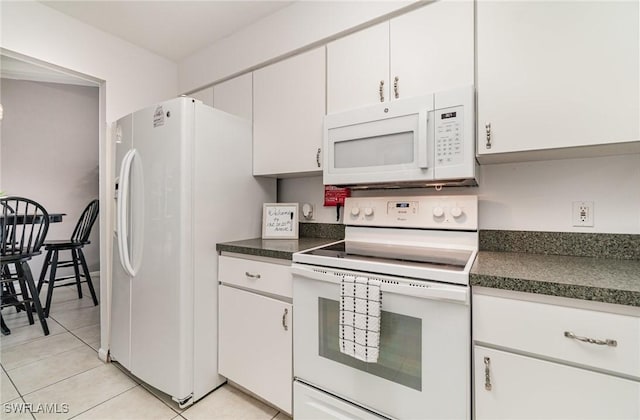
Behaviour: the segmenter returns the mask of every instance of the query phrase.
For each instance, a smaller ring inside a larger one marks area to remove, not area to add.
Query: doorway
[[[47,240],[69,239],[77,221],[86,205],[92,200],[100,197],[100,167],[103,118],[101,103],[103,82],[3,50],[0,53],[0,101],[3,110],[0,122],[0,190],[7,195],[23,196],[39,202],[51,213],[65,213],[62,223],[52,223],[47,234]],[[65,329],[75,326],[84,327],[98,324],[96,335],[100,336],[100,307],[94,307],[88,290],[83,283],[83,299],[79,300],[74,287],[56,288],[49,323],[57,323],[56,317],[64,319]],[[95,288],[100,291],[101,229],[104,219],[102,214],[92,229],[90,244],[83,249]],[[40,255],[29,262],[36,279],[41,271],[44,256]],[[73,275],[73,268],[64,268],[57,275]],[[73,314],[64,310],[73,309]]]

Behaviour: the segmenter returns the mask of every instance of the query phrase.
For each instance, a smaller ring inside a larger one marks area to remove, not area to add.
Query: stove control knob
[[[444,215],[444,211],[443,208],[438,206],[433,209],[433,215],[436,217],[441,217]]]
[[[373,208],[368,207],[364,209],[364,212],[365,216],[372,216],[374,212]]]
[[[359,212],[360,214],[360,209],[357,207],[352,207],[350,212],[353,217],[358,216]]]
[[[463,213],[462,209],[458,207],[452,207],[450,211],[452,216],[455,218],[459,218]]]

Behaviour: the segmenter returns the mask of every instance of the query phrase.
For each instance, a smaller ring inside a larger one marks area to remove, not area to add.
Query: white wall
[[[177,96],[177,64],[85,24],[61,13],[38,2],[28,0],[23,1],[1,3],[1,27],[0,46],[11,51],[106,81],[106,121],[111,122],[122,116],[155,102]]]
[[[9,51],[104,81],[100,89],[100,124],[113,122],[122,116],[141,108],[177,95],[177,64],[80,22],[36,1],[26,0],[13,2],[0,1],[0,46]],[[111,251],[113,209],[110,184],[113,177],[113,150],[109,141],[109,125],[100,129],[100,184],[101,288],[100,292],[101,312],[101,340],[100,357],[105,361],[109,341],[110,297],[109,290]]]
[[[230,36],[186,58],[179,63],[179,91],[184,93],[196,90],[237,73],[251,69],[264,63],[326,39],[365,23],[406,7],[411,7],[417,0],[397,0],[393,1],[298,1]]]
[[[444,189],[440,192],[431,189],[421,189],[362,191],[354,191],[352,195],[388,195],[477,194],[479,198],[479,224],[481,229],[616,233],[640,234],[640,154],[622,156],[512,163],[480,166],[480,187]],[[284,179],[279,181],[278,199],[282,202],[309,202],[314,204],[316,216],[314,222],[336,223],[335,208],[322,207],[323,199],[322,177],[302,178]],[[572,201],[594,201],[594,227],[573,227],[571,223]]]
[[[28,197],[42,204],[51,213],[66,213],[62,223],[51,223],[46,239],[69,239],[83,210],[91,200],[98,198],[99,152],[98,134],[99,120],[99,93],[97,87],[76,86],[64,84],[1,79],[0,88],[4,110],[4,117],[0,126],[0,173],[2,181],[0,188],[7,194]],[[92,231],[89,244],[83,250],[90,271],[99,270],[99,227],[97,222]],[[30,263],[34,275],[39,275],[44,255],[40,255]],[[67,260],[70,254],[66,252],[62,257]],[[73,271],[69,267],[67,275]]]

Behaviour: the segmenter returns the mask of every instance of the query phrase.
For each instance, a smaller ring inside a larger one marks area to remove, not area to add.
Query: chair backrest
[[[49,225],[49,215],[42,205],[32,200],[21,197],[2,197],[0,200],[0,234],[1,238],[0,253],[2,257],[20,255],[30,255],[37,254],[45,239]]]
[[[92,228],[94,223],[97,218],[99,210],[99,200],[95,199],[96,200],[91,201],[84,210],[78,221],[74,230],[70,239],[75,242],[87,243]]]

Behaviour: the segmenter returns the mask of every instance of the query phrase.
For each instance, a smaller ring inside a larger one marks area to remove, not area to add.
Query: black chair
[[[49,225],[49,216],[45,209],[35,201],[20,197],[2,197],[0,201],[0,209],[2,213],[0,219],[0,281],[2,285],[2,291],[1,308],[13,306],[19,310],[24,309],[27,313],[30,324],[34,324],[33,309],[37,312],[44,334],[48,335],[49,331],[43,310],[41,306],[38,293],[28,262],[34,256],[40,254],[40,249],[45,239]],[[5,324],[0,313],[3,334],[10,334],[10,331]],[[14,284],[17,280],[21,291],[16,291]],[[10,271],[13,266],[16,272]]]
[[[82,292],[81,283],[86,282],[92,297],[94,305],[98,305],[98,301],[82,249],[86,245],[90,243],[89,238],[92,228],[98,215],[99,207],[99,200],[92,200],[84,210],[78,221],[70,239],[66,240],[60,240],[46,241],[44,245],[47,252],[37,287],[38,292],[40,292],[44,283],[48,283],[47,297],[44,311],[47,318],[49,315],[54,288],[68,286],[76,284],[79,298],[83,297]],[[56,269],[73,266],[75,275],[70,276],[56,277]],[[71,260],[59,261],[59,252],[68,250],[71,254]],[[54,284],[58,281],[68,280],[74,278],[75,282],[68,282],[61,284]],[[49,267],[50,271],[48,280],[45,278]],[[82,269],[82,275],[80,272],[80,266]],[[84,280],[80,279],[84,276]]]

